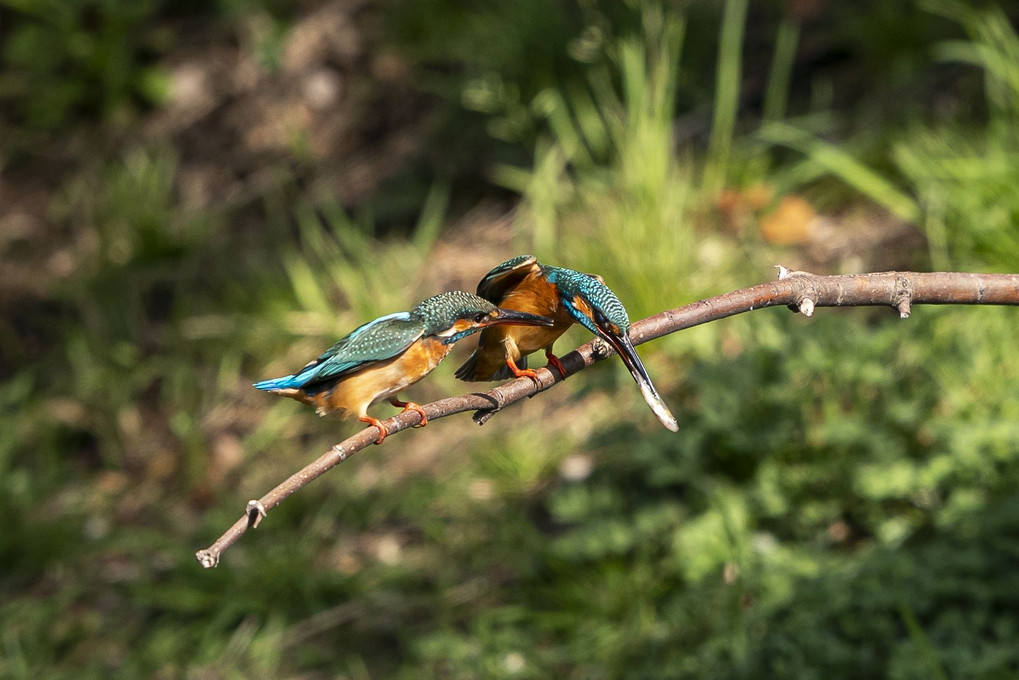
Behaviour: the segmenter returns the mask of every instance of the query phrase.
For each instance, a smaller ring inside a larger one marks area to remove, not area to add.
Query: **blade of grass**
[[[772,62],[769,72],[763,107],[763,117],[765,121],[778,121],[784,118],[789,95],[792,70],[799,40],[800,27],[798,22],[787,18],[779,25]]]
[[[724,186],[732,145],[738,109],[742,71],[742,45],[748,4],[748,0],[726,0],[719,44],[712,130],[709,143],[709,159],[705,169],[704,185],[710,194],[717,193]]]
[[[914,199],[900,190],[892,183],[856,159],[846,151],[834,145],[826,143],[801,130],[783,123],[771,122],[763,126],[759,134],[761,138],[770,143],[785,146],[799,151],[864,195],[878,203],[904,221],[915,222],[919,217],[919,209]]]

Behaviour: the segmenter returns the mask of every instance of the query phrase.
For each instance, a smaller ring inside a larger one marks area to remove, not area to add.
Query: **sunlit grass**
[[[704,185],[708,192],[716,194],[724,187],[732,159],[731,155],[739,107],[740,85],[742,81],[742,54],[748,0],[726,0],[721,22],[716,73],[716,84],[711,135],[708,148],[708,156],[704,171]]]
[[[563,93],[543,93],[538,113],[548,119],[551,136],[539,143],[534,170],[528,173],[516,168],[501,168],[499,180],[523,193],[524,211],[517,228],[541,260],[600,274],[625,301],[635,319],[680,303],[691,295],[685,283],[696,269],[698,247],[687,205],[692,188],[692,168],[677,158],[672,140],[672,123],[684,27],[682,18],[651,8],[646,11],[643,23],[645,35],[625,37],[610,47],[622,92],[617,93],[613,75],[604,67],[591,68],[588,90]]]
[[[885,168],[891,160],[898,174],[878,170],[859,158],[849,145],[827,143],[811,133],[787,123],[767,122],[759,133],[764,142],[790,147],[804,154],[806,161],[797,171],[805,185],[824,175],[835,176],[850,188],[904,221],[918,224],[926,234],[932,266],[940,270],[980,267],[1012,271],[1019,260],[1019,231],[1015,228],[1019,207],[1014,187],[1019,176],[1019,148],[1015,133],[1015,121],[1019,120],[1019,36],[998,8],[974,9],[960,3],[923,3],[926,8],[958,22],[969,35],[969,39],[941,43],[935,50],[940,59],[971,64],[982,69],[990,121],[977,130],[946,123],[934,128],[916,126],[896,134],[890,153],[879,160]]]

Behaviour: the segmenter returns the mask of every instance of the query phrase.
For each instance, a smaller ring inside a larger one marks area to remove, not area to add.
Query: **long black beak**
[[[497,308],[489,313],[487,322],[482,325],[488,326],[496,324],[517,325],[544,326],[554,326],[554,320],[547,317],[535,315],[515,310],[501,308]]]
[[[678,432],[678,425],[676,419],[657,392],[627,334],[617,335],[599,328],[600,334],[616,351],[636,382],[646,402],[656,416],[665,427],[671,431]]]

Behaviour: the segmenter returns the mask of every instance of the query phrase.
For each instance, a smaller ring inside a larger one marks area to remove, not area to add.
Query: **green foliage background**
[[[463,261],[477,256],[453,224],[456,207],[480,194],[511,197],[513,251],[603,275],[637,317],[769,278],[771,265],[799,255],[761,240],[755,227],[725,229],[713,206],[721,190],[767,184],[779,195],[799,193],[834,214],[864,205],[917,225],[926,248],[901,257],[933,269],[1017,271],[1019,257],[1019,38],[1004,10],[961,3],[824,5],[821,21],[810,21],[777,3],[498,3],[419,0],[380,12],[382,33],[436,100],[431,159],[408,170],[426,187],[416,218],[380,226],[367,211],[282,186],[256,197],[255,228],[231,229],[240,207],[195,213],[178,200],[180,157],[171,144],[131,143],[66,175],[48,198],[48,218],[84,252],[67,278],[43,283],[45,296],[27,302],[6,295],[0,337],[0,678],[154,677],[537,678],[998,678],[1019,675],[1019,353],[1019,314],[1011,308],[917,308],[908,323],[886,310],[821,310],[809,321],[775,309],[714,323],[640,347],[650,371],[681,422],[679,436],[657,426],[621,366],[603,364],[477,428],[465,418],[444,420],[366,451],[285,502],[206,573],[192,556],[236,519],[242,506],[353,430],[250,390],[251,380],[291,370],[362,320],[406,307],[429,293],[438,252],[452,247]],[[298,8],[232,3],[0,2],[11,21],[3,26],[4,163],[30,173],[35,145],[108,125],[131,127],[162,101],[160,58],[178,46],[180,16],[229,25],[261,12],[284,36]],[[421,401],[466,389],[452,379],[453,358],[413,393]],[[835,67],[801,58],[819,45],[840,56]],[[33,248],[11,236],[0,251],[9,262]],[[933,110],[934,94],[946,92],[956,105]]]

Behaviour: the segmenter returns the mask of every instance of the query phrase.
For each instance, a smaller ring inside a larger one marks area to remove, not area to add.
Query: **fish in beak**
[[[671,431],[678,432],[678,422],[656,390],[627,334],[623,333],[618,334],[609,332],[598,325],[599,335],[613,347],[631,374],[639,388],[645,401],[662,424]]]

